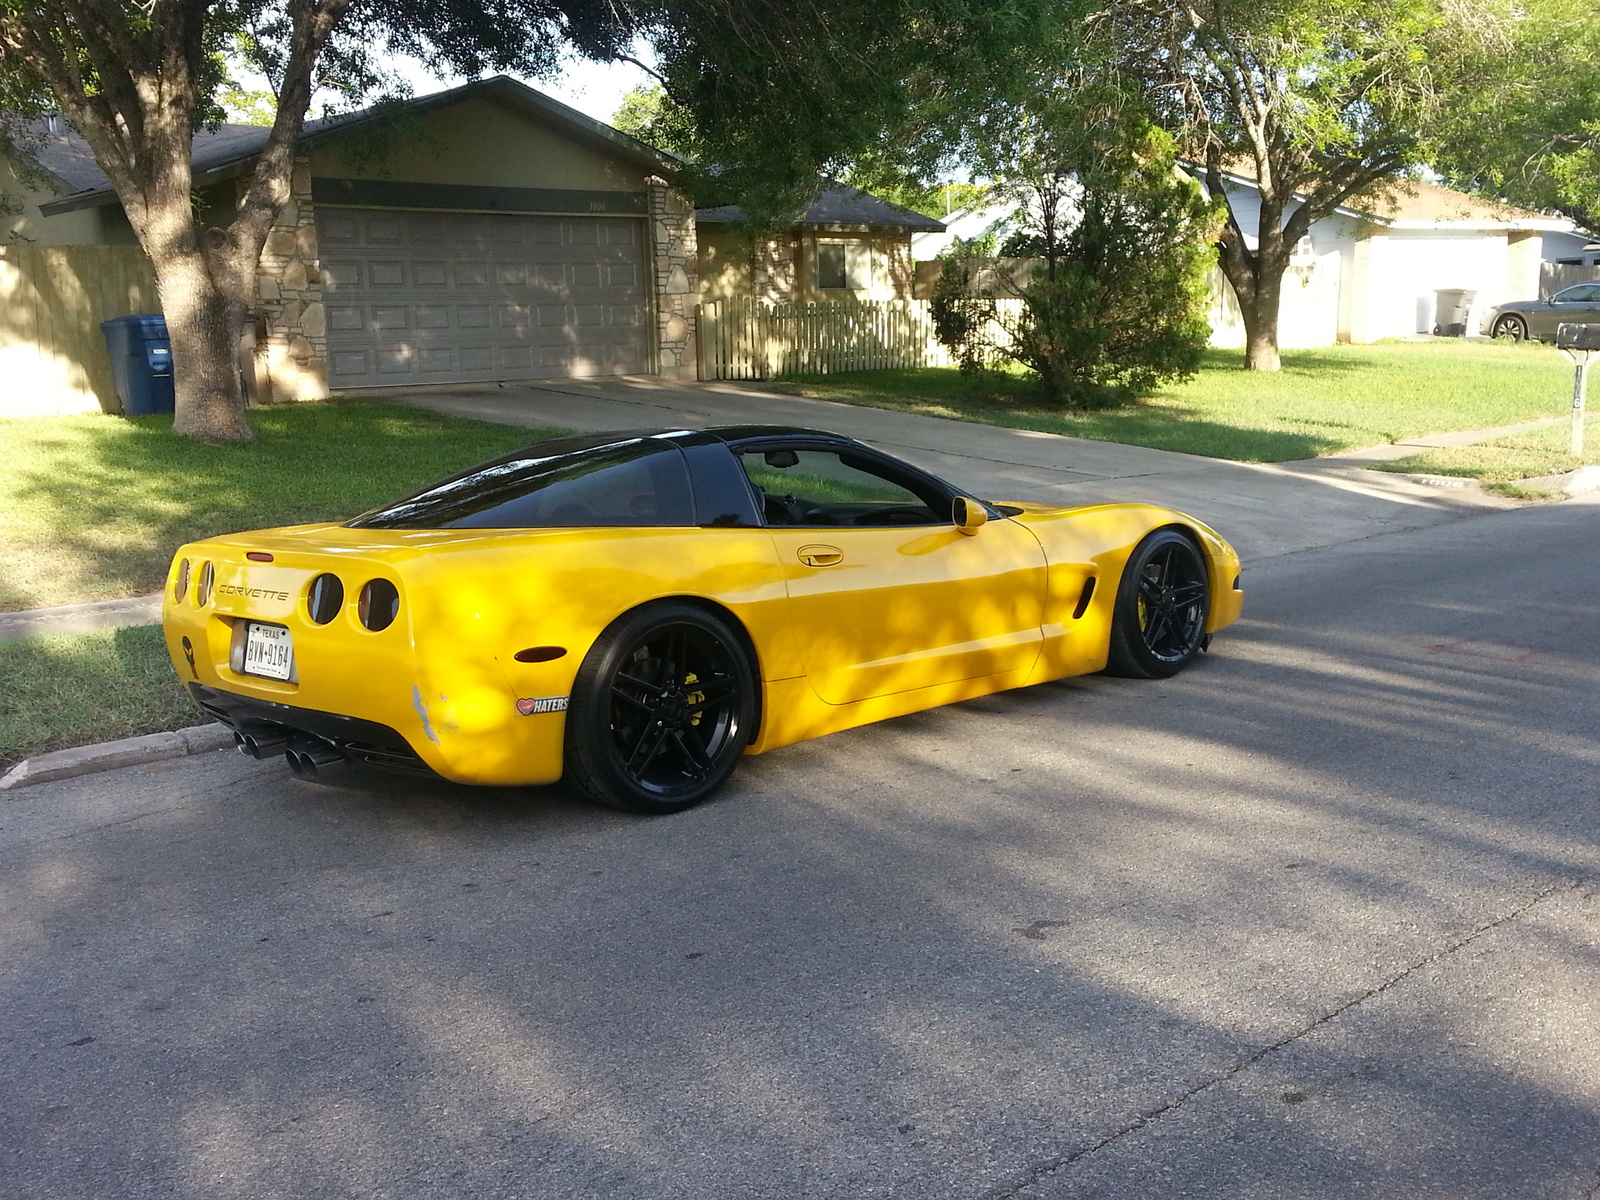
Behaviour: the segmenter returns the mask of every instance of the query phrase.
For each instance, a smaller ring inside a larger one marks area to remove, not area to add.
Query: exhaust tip
[[[264,760],[284,751],[288,743],[285,734],[270,728],[235,731],[234,736],[236,747],[241,754],[256,760]]]
[[[294,737],[285,751],[285,760],[290,770],[296,778],[308,780],[317,778],[321,767],[344,759],[344,755],[334,744],[323,739],[307,735]]]

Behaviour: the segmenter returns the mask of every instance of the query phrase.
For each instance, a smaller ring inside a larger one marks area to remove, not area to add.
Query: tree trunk
[[[1240,302],[1246,333],[1246,369],[1254,371],[1277,371],[1281,369],[1278,340],[1282,271],[1272,272],[1258,261],[1254,288],[1248,298],[1241,295]]]
[[[254,436],[246,420],[237,359],[239,337],[248,306],[248,287],[254,276],[244,277],[225,250],[208,252],[197,247],[187,253],[165,255],[155,269],[173,352],[175,396],[174,432],[208,442],[250,440]],[[227,238],[222,230],[205,231],[212,241]]]

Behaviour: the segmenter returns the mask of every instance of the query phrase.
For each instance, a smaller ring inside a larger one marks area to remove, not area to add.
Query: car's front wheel
[[[739,636],[722,618],[691,604],[672,602],[649,606],[622,616],[595,641],[578,673],[566,722],[565,778],[571,785],[603,805],[643,814],[668,814],[686,809],[709,797],[729,777],[749,740],[755,707],[754,673]]]
[[[1495,320],[1491,328],[1492,336],[1518,342],[1527,340],[1530,334],[1526,322],[1522,317],[1510,313],[1499,317]]]
[[[1131,678],[1166,678],[1182,670],[1200,653],[1209,609],[1209,574],[1201,550],[1189,537],[1172,528],[1151,533],[1134,550],[1120,580],[1113,614],[1108,671]]]

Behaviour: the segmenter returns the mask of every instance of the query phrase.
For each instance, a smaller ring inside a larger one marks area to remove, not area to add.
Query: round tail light
[[[195,600],[197,607],[203,607],[209,602],[214,581],[214,566],[212,562],[206,561],[201,568],[198,581],[195,588]]]
[[[345,595],[342,581],[335,575],[323,572],[313,580],[307,596],[307,610],[311,620],[318,625],[329,624],[343,608]]]
[[[184,599],[189,587],[191,572],[191,563],[186,557],[180,561],[174,585],[173,597],[175,602],[180,602]]]
[[[399,598],[397,590],[393,584],[383,579],[373,579],[363,587],[358,599],[358,614],[361,624],[370,631],[376,632],[388,628],[398,616]]]

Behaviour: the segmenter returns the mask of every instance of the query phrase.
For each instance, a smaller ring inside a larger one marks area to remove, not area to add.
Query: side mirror
[[[958,532],[969,536],[975,535],[988,519],[986,510],[982,504],[974,500],[958,496],[953,502],[953,520]]]

